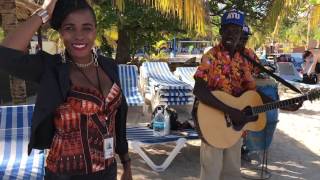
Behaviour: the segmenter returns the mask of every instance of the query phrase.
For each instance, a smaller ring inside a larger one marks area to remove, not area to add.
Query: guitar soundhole
[[[249,106],[248,106],[244,108],[243,111],[244,112],[246,116],[252,116],[253,115],[252,108]]]

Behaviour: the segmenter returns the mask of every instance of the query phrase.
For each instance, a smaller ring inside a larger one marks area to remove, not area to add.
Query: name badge
[[[104,149],[104,158],[107,159],[114,157],[114,142],[113,137],[111,138],[105,138],[104,141],[104,145],[103,143]]]

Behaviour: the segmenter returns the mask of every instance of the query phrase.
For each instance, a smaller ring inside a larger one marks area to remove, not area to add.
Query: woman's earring
[[[95,66],[98,66],[98,55],[97,48],[94,47],[92,50],[93,55],[92,56],[94,63]]]
[[[62,63],[66,63],[66,59],[65,50],[63,50],[63,52],[62,50],[60,54]]]

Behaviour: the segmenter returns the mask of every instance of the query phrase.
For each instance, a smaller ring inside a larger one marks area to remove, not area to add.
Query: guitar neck
[[[252,107],[252,112],[253,114],[257,114],[272,110],[274,109],[286,107],[290,105],[308,100],[308,96],[306,95],[304,95],[302,96],[290,99],[275,102],[267,103],[265,104],[260,106]]]

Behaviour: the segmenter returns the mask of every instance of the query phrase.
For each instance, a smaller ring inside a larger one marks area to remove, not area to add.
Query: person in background
[[[303,78],[303,82],[309,84],[316,84],[318,82],[318,78],[315,71],[317,62],[318,61],[314,59],[314,56],[312,52],[308,50],[306,50],[303,54],[303,59],[304,61],[302,70]]]
[[[277,58],[277,62],[292,62],[288,59],[289,58],[285,56],[287,55],[282,54]]]
[[[318,83],[320,79],[320,48],[315,48],[311,50],[310,50],[314,57],[313,58],[316,64],[315,67],[315,74],[317,75]]]
[[[312,52],[308,50],[306,50],[305,52],[304,50],[303,57],[302,55],[304,63],[303,64],[302,73],[305,74],[309,75],[314,72],[315,68],[316,61],[314,61],[314,58]]]
[[[126,137],[126,126],[127,104],[122,92],[117,71],[117,66],[113,60],[99,55],[93,48],[97,33],[95,13],[90,5],[84,0],[45,0],[43,6],[39,9],[25,22],[20,25],[4,39],[0,47],[0,69],[25,80],[29,80],[39,84],[33,117],[31,135],[28,150],[29,155],[32,149],[50,149],[46,162],[44,180],[101,180],[108,179],[113,180],[117,179],[117,166],[115,154],[119,155],[123,168],[122,180],[132,180],[130,160],[128,153],[128,143]],[[23,52],[27,47],[32,37],[41,25],[49,21],[52,28],[58,31],[65,47],[64,51],[60,54],[51,55],[41,50],[36,55],[28,55]]]

